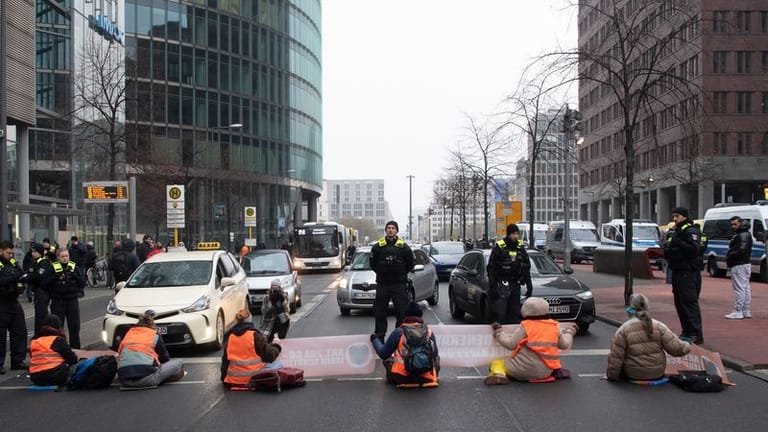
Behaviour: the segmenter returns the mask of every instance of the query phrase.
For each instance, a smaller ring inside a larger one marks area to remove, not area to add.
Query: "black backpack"
[[[92,389],[105,388],[111,385],[117,372],[117,358],[113,355],[102,355],[81,361],[76,365],[70,377],[67,388],[71,390]]]
[[[424,325],[421,327],[403,326],[403,333],[405,337],[404,345],[404,349],[402,353],[405,369],[411,374],[422,374],[431,371],[434,367],[434,361],[433,348],[429,334],[428,327]]]
[[[117,281],[124,281],[128,279],[128,276],[130,276],[128,258],[125,252],[121,251],[114,254],[111,265],[114,276]]]

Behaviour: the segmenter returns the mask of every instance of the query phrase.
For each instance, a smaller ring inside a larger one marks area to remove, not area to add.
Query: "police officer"
[[[43,245],[36,243],[31,246],[33,262],[31,268],[27,270],[29,275],[28,282],[32,288],[34,295],[34,317],[35,335],[39,332],[42,327],[42,323],[45,317],[49,314],[50,296],[50,291],[55,283],[56,277],[51,261],[47,258]]]
[[[385,237],[380,238],[372,247],[370,257],[370,266],[376,274],[376,296],[374,301],[375,333],[383,343],[387,328],[387,312],[390,298],[393,302],[396,318],[395,327],[400,327],[404,318],[404,314],[409,302],[409,298],[407,290],[408,274],[414,267],[414,255],[408,244],[397,236],[399,229],[397,222],[391,220],[385,224]]]
[[[6,332],[10,333],[10,349],[11,369],[22,370],[28,367],[25,362],[26,356],[27,328],[26,328],[24,312],[18,301],[18,297],[24,290],[24,280],[26,276],[13,257],[13,244],[8,240],[0,242],[0,374],[5,374],[4,361],[6,357]]]
[[[680,322],[682,330],[681,339],[697,344],[703,344],[703,336],[699,298],[701,287],[701,270],[702,266],[701,247],[701,235],[699,230],[689,218],[689,210],[684,207],[677,207],[672,210],[672,218],[675,223],[674,233],[667,241],[664,246],[664,254],[672,273],[672,282],[674,303]]]
[[[520,304],[521,284],[527,284],[526,297],[530,297],[532,293],[532,285],[530,281],[530,260],[524,246],[524,242],[519,239],[519,227],[515,224],[509,224],[506,229],[506,237],[496,242],[491,252],[487,267],[492,315],[490,320],[502,323],[520,323]]]
[[[50,293],[51,301],[51,312],[59,318],[63,324],[66,320],[69,336],[69,343],[72,349],[81,349],[80,334],[80,323],[79,298],[84,296],[84,290],[85,282],[81,274],[77,269],[77,264],[71,261],[68,250],[62,248],[57,251],[58,260],[52,264],[54,270],[56,275],[56,281]]]

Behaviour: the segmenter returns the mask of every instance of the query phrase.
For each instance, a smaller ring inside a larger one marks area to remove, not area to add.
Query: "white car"
[[[242,309],[248,309],[249,305],[245,273],[235,257],[223,250],[208,250],[204,251],[165,253],[155,255],[140,265],[127,281],[116,284],[117,293],[108,303],[102,334],[103,341],[113,349],[118,347],[121,339],[132,325],[148,310],[153,310],[158,332],[167,346],[179,346],[208,345],[217,349],[222,347],[225,332],[236,323],[236,313]]]
[[[292,266],[290,256],[287,251],[280,249],[257,249],[243,257],[242,265],[247,275],[246,283],[250,298],[250,309],[260,313],[263,302],[273,280],[278,280],[289,304],[290,313],[295,313],[297,308],[301,306],[301,282],[297,272]]]

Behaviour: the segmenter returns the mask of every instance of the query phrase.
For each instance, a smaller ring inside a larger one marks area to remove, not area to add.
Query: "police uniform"
[[[6,356],[6,332],[10,333],[10,350],[11,368],[18,369],[23,368],[26,357],[27,331],[24,312],[18,301],[18,297],[24,290],[24,284],[19,280],[25,274],[14,259],[6,260],[0,256],[0,369],[4,370],[3,364]]]
[[[370,264],[376,275],[376,296],[374,302],[375,334],[383,338],[387,329],[387,312],[390,298],[394,305],[396,320],[396,328],[401,325],[409,300],[407,291],[408,273],[414,269],[414,257],[412,251],[405,241],[396,236],[392,238],[382,237],[372,246],[370,257]]]
[[[51,261],[45,256],[41,256],[33,261],[32,266],[28,271],[29,275],[29,283],[32,288],[34,295],[34,319],[35,335],[39,332],[42,327],[42,323],[45,317],[49,313],[50,297],[50,292],[56,280],[56,276]]]
[[[66,320],[69,336],[69,342],[71,347],[77,349],[81,348],[80,335],[80,315],[78,298],[83,296],[85,283],[81,274],[77,269],[76,263],[70,261],[66,265],[58,261],[52,264],[54,270],[56,275],[56,281],[50,293],[51,301],[51,312],[60,318],[63,324]]]
[[[530,260],[522,240],[513,241],[508,238],[497,241],[492,250],[488,261],[487,270],[489,281],[490,299],[492,303],[491,309],[492,315],[490,320],[502,323],[519,323],[521,319],[520,314],[520,304],[521,284],[526,284],[527,288],[525,296],[529,297],[532,293],[532,286],[530,280]]]
[[[682,330],[681,337],[690,338],[693,343],[699,344],[703,343],[703,336],[701,314],[699,304],[699,297],[701,289],[701,273],[702,265],[701,234],[699,230],[687,216],[683,215],[687,218],[676,225],[674,233],[667,241],[664,246],[664,254],[672,273],[672,282],[674,302]]]

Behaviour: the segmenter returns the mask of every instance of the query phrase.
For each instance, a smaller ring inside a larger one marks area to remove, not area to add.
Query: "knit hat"
[[[30,246],[30,250],[33,251],[40,253],[41,255],[45,254],[45,249],[43,245],[39,243],[34,243]]]
[[[521,308],[521,313],[523,318],[532,317],[544,316],[548,315],[549,311],[549,305],[547,301],[542,298],[538,297],[529,297],[523,304]]]
[[[676,207],[672,210],[671,214],[678,214],[684,217],[684,218],[688,218],[690,213],[689,212],[688,208],[682,207]]]
[[[520,232],[519,227],[515,224],[508,224],[506,228],[506,235],[508,236],[512,233],[518,233]]]
[[[649,301],[647,297],[642,294],[636,293],[631,295],[629,304],[631,308],[638,312],[643,311],[649,311]]]
[[[420,307],[417,303],[413,302],[410,302],[406,310],[404,315],[406,316],[417,317],[422,317],[423,313]]]
[[[42,322],[42,326],[46,326],[55,329],[61,329],[61,325],[62,327],[61,321],[57,315],[53,314],[50,314],[46,315]]]
[[[388,226],[392,225],[395,227],[396,231],[400,232],[399,231],[399,227],[396,221],[392,220],[390,221],[388,221],[385,225],[385,230]]]
[[[240,322],[244,321],[250,317],[250,313],[249,311],[245,309],[241,309],[241,310],[237,312],[236,317],[237,321]]]

